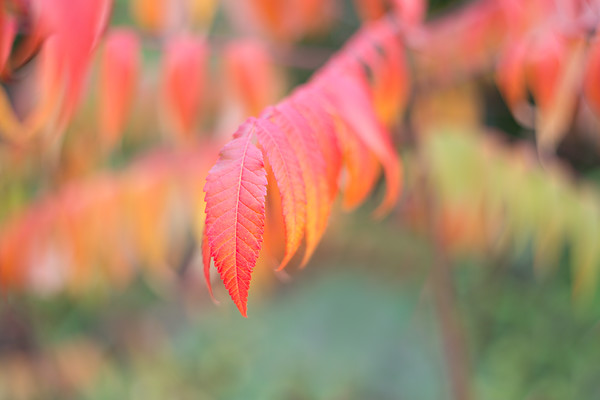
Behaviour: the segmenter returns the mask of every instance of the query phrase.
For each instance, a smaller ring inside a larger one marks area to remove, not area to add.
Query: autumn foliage
[[[344,185],[344,203],[348,209],[360,204],[371,191],[381,167],[385,174],[389,189],[377,213],[388,212],[398,199],[401,179],[400,163],[389,133],[378,118],[373,103],[374,89],[378,89],[377,96],[385,98],[384,85],[371,86],[364,63],[374,77],[391,71],[392,82],[406,82],[405,67],[391,69],[390,65],[403,65],[399,50],[402,46],[391,22],[383,21],[369,28],[327,64],[313,80],[276,106],[267,108],[258,119],[252,118],[239,128],[234,140],[222,151],[219,161],[209,173],[206,188],[206,235],[210,254],[224,282],[240,311],[245,316],[248,286],[261,247],[265,225],[266,164],[274,178],[280,195],[286,239],[284,256],[279,268],[284,268],[297,251],[304,237],[306,242],[304,263],[309,259],[324,231],[337,188],[341,166],[349,172]],[[396,50],[381,54],[374,47],[381,42]],[[395,92],[388,92],[384,101],[402,102]],[[326,165],[331,169],[328,180]],[[379,42],[371,38],[378,34]],[[388,36],[380,35],[383,29]],[[254,139],[262,151],[258,151]]]
[[[502,2],[480,2],[447,20],[420,27],[423,6],[417,2],[398,2],[386,5],[382,2],[358,2],[361,12],[368,18],[376,18],[393,6],[395,13],[363,28],[347,44],[311,81],[274,107],[266,109],[259,118],[250,120],[242,126],[231,146],[244,136],[244,147],[253,145],[250,136],[254,133],[267,164],[258,156],[258,170],[263,174],[270,167],[280,194],[286,238],[285,252],[280,268],[285,266],[299,247],[302,236],[306,241],[306,256],[311,254],[326,222],[330,205],[320,205],[326,198],[320,192],[326,183],[334,194],[340,180],[335,171],[328,183],[316,180],[319,175],[324,176],[322,164],[346,172],[342,184],[344,203],[348,209],[360,204],[371,191],[381,167],[386,177],[388,192],[377,213],[388,211],[397,201],[401,178],[400,164],[387,129],[406,103],[410,78],[403,49],[403,41],[423,40],[422,49],[433,60],[467,60],[496,48],[501,57],[498,66],[498,83],[516,117],[521,121],[521,111],[529,106],[532,110],[529,123],[536,126],[538,147],[552,151],[568,129],[579,93],[585,92],[587,101],[595,108],[593,94],[598,91],[594,84],[595,40],[587,47],[586,37],[597,21],[590,23],[596,4],[566,2],[559,4],[541,1],[528,4],[506,1]],[[248,284],[261,246],[264,229],[264,179],[253,197],[242,197],[245,173],[232,174],[229,165],[242,166],[247,153],[241,150],[232,161],[230,151],[222,153],[219,163],[209,173],[209,183],[205,188],[207,195],[207,240],[210,253],[232,297],[244,316]],[[331,136],[341,157],[342,166],[338,168],[337,159],[327,159],[328,151],[315,146],[315,136]],[[238,187],[236,200],[224,206],[212,199]],[[467,243],[478,243],[483,226],[474,226]],[[542,31],[530,30],[541,12],[545,18]],[[464,36],[454,46],[445,42],[446,37],[457,34]],[[241,220],[249,222],[238,229],[227,229]],[[578,80],[587,61],[587,80]],[[535,107],[528,105],[528,89],[532,95]],[[461,227],[468,219],[462,213],[458,218]],[[555,28],[560,22],[567,26],[561,30]],[[560,12],[562,5],[568,9],[567,15]],[[224,215],[221,207],[235,213]],[[433,71],[443,76],[447,71]],[[490,63],[485,58],[479,63]]]
[[[571,225],[582,216],[562,215],[560,222],[547,227],[552,236],[532,228],[545,222],[522,211],[531,209],[491,184],[483,194],[470,187],[456,201],[446,188],[462,187],[450,172],[458,160],[443,164],[445,153],[435,139],[458,121],[470,132],[486,132],[474,93],[454,95],[438,104],[446,88],[480,80],[494,83],[517,123],[535,133],[536,152],[524,151],[547,166],[550,183],[560,176],[557,192],[596,215],[598,206],[595,193],[570,187],[564,167],[555,160],[557,149],[575,125],[600,118],[600,41],[598,30],[600,3],[591,0],[475,1],[442,16],[427,19],[426,0],[354,1],[364,25],[305,83],[280,100],[282,82],[271,53],[275,47],[284,55],[287,44],[326,31],[335,12],[335,2],[249,0],[223,6],[234,25],[266,40],[231,38],[215,44],[207,32],[219,5],[213,1],[129,1],[131,15],[139,29],[113,27],[110,23],[112,1],[4,0],[0,9],[0,132],[6,164],[12,164],[18,176],[27,176],[27,160],[35,153],[54,166],[50,189],[38,201],[6,217],[0,236],[0,287],[21,289],[45,284],[55,290],[93,280],[95,264],[101,264],[108,281],[129,282],[136,263],[160,276],[182,257],[182,231],[193,233],[196,248],[201,248],[208,287],[212,261],[237,308],[246,317],[249,286],[263,247],[269,247],[279,270],[291,263],[306,266],[324,234],[339,194],[343,209],[353,210],[375,194],[381,174],[386,190],[374,215],[380,218],[395,212],[436,235],[447,249],[485,250],[501,236],[507,242],[532,235],[544,245],[580,240]],[[102,163],[132,143],[143,147],[146,131],[159,131],[160,148],[120,172],[109,171]],[[581,266],[576,286],[584,286],[600,256],[597,251],[575,245],[574,257]],[[506,153],[496,141],[475,142],[493,159],[503,160]],[[416,167],[405,173],[399,154],[407,148],[416,152]],[[490,180],[502,174],[518,175],[520,170],[498,167],[488,174]],[[153,57],[158,60],[148,71],[143,60]],[[525,158],[507,156],[516,165],[526,164]],[[583,242],[593,244],[594,227]],[[399,204],[403,188],[408,192],[407,201]],[[527,166],[522,168],[535,177],[538,171]],[[216,149],[235,131],[218,155]],[[420,217],[436,206],[433,217]],[[88,178],[99,167],[107,171]],[[27,84],[19,77],[27,73]]]

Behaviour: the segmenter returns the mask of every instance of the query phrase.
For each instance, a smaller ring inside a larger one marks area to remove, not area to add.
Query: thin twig
[[[434,264],[431,271],[431,281],[433,293],[433,299],[438,318],[443,349],[445,354],[447,372],[449,377],[454,400],[472,400],[468,356],[462,327],[458,315],[455,293],[450,270],[451,266],[448,260],[446,252],[438,234],[434,234],[435,238],[435,251]]]

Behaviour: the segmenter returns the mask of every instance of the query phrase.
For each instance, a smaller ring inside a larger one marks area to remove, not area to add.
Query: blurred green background
[[[46,300],[27,296],[12,296],[2,304],[0,396],[5,399],[28,398],[30,393],[38,393],[36,398],[135,399],[450,399],[437,321],[426,280],[431,263],[432,248],[427,241],[401,229],[391,221],[373,221],[365,211],[341,219],[328,235],[306,270],[291,273],[293,279],[275,284],[258,298],[251,291],[249,319],[242,319],[221,290],[216,295],[224,304],[213,306],[205,292],[190,295],[184,290],[164,295],[141,280],[123,292],[74,300],[66,297]],[[544,279],[534,276],[528,253],[518,259],[506,261],[466,259],[455,264],[453,274],[458,296],[457,303],[467,342],[474,390],[478,399],[592,399],[600,396],[599,302],[577,309],[572,305],[569,276],[563,264],[558,273]]]
[[[27,399],[320,399],[343,400],[374,399],[440,400],[453,398],[437,306],[431,276],[438,249],[427,235],[420,235],[404,219],[400,211],[378,221],[370,216],[377,202],[371,200],[356,212],[347,214],[337,211],[318,250],[306,268],[281,274],[262,270],[250,292],[248,320],[241,317],[218,282],[215,294],[221,305],[213,305],[204,286],[184,273],[175,281],[162,284],[142,275],[123,290],[94,289],[79,295],[62,294],[49,297],[17,293],[5,294],[0,303],[0,400]],[[453,257],[449,263],[456,315],[466,347],[466,363],[474,399],[495,400],[519,399],[536,400],[600,399],[600,300],[597,295],[585,304],[574,303],[568,246],[556,264],[554,273],[541,276],[534,269],[534,244],[526,243],[518,252]],[[518,127],[492,84],[481,82],[485,123],[505,130],[511,138],[532,142],[532,132]],[[327,54],[338,49],[360,25],[350,2],[342,2],[342,10],[326,34],[298,42],[299,46],[320,46]],[[598,161],[580,163],[575,150],[562,158],[597,187]],[[149,144],[126,142],[107,163],[118,169]],[[291,88],[306,81],[314,69],[282,65]],[[116,0],[113,24],[131,24],[126,0]],[[464,2],[451,0],[430,0],[431,18]],[[229,29],[220,10],[208,35],[218,36]],[[145,63],[157,63],[158,53],[154,47],[144,53]],[[21,197],[1,201],[25,204]]]

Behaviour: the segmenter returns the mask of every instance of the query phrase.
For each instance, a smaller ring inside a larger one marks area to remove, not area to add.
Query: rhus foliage
[[[308,83],[275,106],[267,108],[258,118],[250,118],[240,127],[233,140],[224,148],[216,165],[208,174],[206,188],[206,246],[229,292],[242,314],[246,316],[246,303],[251,275],[260,251],[265,227],[265,196],[267,192],[267,166],[277,185],[269,190],[279,190],[285,230],[285,252],[279,268],[285,267],[301,245],[302,238],[306,239],[304,264],[313,252],[325,229],[332,204],[337,193],[342,167],[347,174],[343,183],[343,203],[349,209],[361,203],[371,191],[382,167],[387,181],[387,194],[376,213],[381,214],[391,209],[397,201],[401,183],[401,165],[389,134],[377,114],[373,99],[378,96],[385,103],[393,101],[396,108],[406,100],[397,94],[406,90],[405,62],[400,39],[392,22],[384,20],[364,29]],[[384,84],[371,82],[368,74],[377,77],[385,76],[392,78]],[[398,86],[391,90],[386,86],[394,83]],[[206,268],[211,267],[205,256]]]
[[[476,91],[467,89],[468,95],[443,97],[448,88],[494,83],[516,121],[535,135],[532,159],[542,165],[538,175],[569,181],[571,175],[556,157],[556,150],[572,131],[595,137],[600,109],[599,2],[591,0],[476,1],[427,20],[427,2],[403,0],[354,1],[364,26],[305,83],[278,102],[282,84],[268,47],[258,40],[229,38],[214,44],[207,30],[221,7],[240,29],[268,38],[276,47],[328,29],[335,2],[249,0],[237,3],[194,0],[127,1],[138,29],[116,28],[109,24],[113,2],[106,0],[68,2],[64,0],[4,0],[0,9],[0,76],[4,84],[0,93],[0,135],[3,141],[2,166],[13,174],[7,186],[35,171],[50,170],[35,201],[16,214],[7,210],[0,237],[0,284],[5,288],[31,287],[39,268],[63,270],[59,288],[75,279],[70,274],[90,267],[101,252],[107,264],[126,262],[165,267],[166,238],[156,233],[170,204],[160,182],[192,171],[194,199],[186,203],[186,213],[195,217],[193,233],[198,247],[203,249],[204,274],[209,284],[212,260],[240,312],[245,316],[248,290],[261,249],[269,246],[281,270],[303,249],[298,265],[305,266],[324,234],[339,193],[344,210],[356,208],[372,195],[382,174],[385,179],[385,193],[375,215],[412,210],[410,201],[423,186],[440,184],[434,176],[445,157],[427,157],[428,137],[447,131],[487,132]],[[430,201],[437,188],[420,193],[424,204],[408,218],[440,230],[450,248],[462,231],[471,247],[486,246],[482,239],[491,228],[475,222],[478,218],[454,207],[445,195]],[[537,206],[512,198],[492,184],[485,191],[487,222],[507,218],[511,237],[528,237],[537,220],[527,211]],[[579,270],[595,271],[598,259],[595,243],[592,226],[572,236],[574,221],[589,213],[579,212],[563,215],[535,241],[554,245],[567,239],[576,244]],[[123,173],[109,172],[94,180],[87,177],[128,146],[141,147],[159,139],[167,161],[131,163],[137,172],[123,184]],[[564,185],[574,209],[596,212],[594,187],[581,191],[575,185]],[[105,218],[102,234],[80,227],[106,208],[119,217]],[[108,188],[119,194],[151,186],[144,195],[116,195],[109,208],[101,203]],[[405,174],[399,154],[402,148],[416,155],[414,166]],[[182,149],[197,146],[200,137],[214,131],[211,144],[191,155]],[[123,230],[135,232],[118,245],[108,247],[110,233]],[[433,204],[443,210],[424,219],[419,216]],[[215,149],[234,131],[233,138],[218,155]],[[126,248],[124,258],[103,248]],[[403,186],[409,200],[398,205]],[[205,199],[196,194],[198,187],[204,187]],[[149,132],[160,132],[159,138],[143,136]],[[502,175],[501,166],[489,179]],[[534,178],[521,184],[536,186]]]
[[[597,109],[598,39],[593,31],[598,24],[599,3],[592,1],[540,1],[528,3],[509,1],[482,1],[473,3],[449,17],[422,26],[421,2],[394,2],[394,12],[364,27],[308,82],[275,106],[267,108],[259,117],[247,120],[224,149],[218,162],[209,173],[206,192],[205,270],[212,258],[229,292],[242,314],[246,316],[246,301],[251,275],[260,251],[265,229],[265,194],[278,190],[285,229],[285,252],[279,268],[283,268],[298,249],[302,238],[306,239],[305,263],[322,234],[333,199],[322,194],[335,193],[340,183],[345,207],[351,208],[361,203],[371,191],[382,167],[387,183],[387,194],[377,213],[382,213],[394,206],[398,198],[402,172],[388,129],[403,111],[411,85],[425,85],[420,80],[448,79],[456,68],[463,73],[476,73],[488,69],[497,72],[497,83],[516,119],[526,126],[535,127],[539,151],[546,157],[568,131],[579,99],[583,97],[592,109]],[[506,212],[518,236],[532,229],[527,222],[532,213],[520,213],[528,201],[522,200]],[[389,5],[384,2],[358,2],[366,16],[382,15]],[[551,239],[539,239],[548,245],[570,236],[568,227],[561,225]],[[497,204],[511,203],[503,198],[504,192],[492,186],[490,192]],[[405,57],[405,42],[414,53],[411,73]],[[597,265],[598,256],[573,256],[587,259],[576,264]],[[473,244],[486,235],[482,228],[469,238]],[[580,240],[577,233],[574,254],[579,254],[578,245],[594,241]],[[496,207],[494,218],[503,218],[505,211]],[[430,120],[419,130],[426,134]],[[462,211],[459,223],[468,223]],[[319,179],[328,168],[328,179]],[[428,160],[435,167],[438,156]],[[596,250],[583,250],[584,253],[596,254]],[[274,176],[268,186],[266,175]],[[531,182],[523,182],[527,186],[538,187]],[[528,89],[534,102],[529,104]],[[580,266],[579,271],[594,269]]]

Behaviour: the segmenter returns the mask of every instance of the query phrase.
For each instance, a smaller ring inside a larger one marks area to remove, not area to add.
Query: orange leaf
[[[302,172],[295,151],[283,130],[266,119],[271,116],[272,110],[268,108],[257,122],[257,136],[274,174],[282,200],[282,205],[286,235],[286,247],[284,257],[279,267],[280,270],[289,262],[301,244],[306,224],[306,195]]]
[[[191,22],[196,26],[203,27],[206,31],[209,27],[214,18],[216,12],[220,2],[216,0],[188,0],[184,2],[185,6],[185,10]]]
[[[342,163],[342,154],[336,133],[335,122],[327,111],[314,100],[319,97],[313,95],[311,90],[304,89],[300,89],[293,94],[292,101],[296,109],[299,110],[309,123],[316,135],[315,135],[326,163],[326,172],[329,190],[330,200],[334,199],[338,192],[338,181]]]
[[[525,41],[520,41],[510,46],[503,55],[497,67],[496,78],[497,85],[508,107],[517,121],[523,126],[533,127],[534,121],[533,111],[527,100],[528,93],[527,88],[526,64],[529,47],[529,42]]]
[[[167,115],[172,128],[181,141],[190,139],[195,129],[205,82],[205,73],[204,69],[208,54],[208,48],[204,39],[187,35],[183,35],[174,38],[168,43],[163,64],[163,93]]]
[[[99,95],[99,125],[104,145],[110,148],[115,145],[123,128],[130,111],[135,89],[136,79],[139,72],[139,55],[140,47],[138,38],[133,31],[125,29],[115,29],[107,36],[100,68]]]
[[[347,174],[346,181],[344,186],[343,201],[342,205],[347,210],[354,209],[362,203],[373,189],[380,172],[379,164],[376,157],[358,137],[347,124],[338,118],[337,124],[338,128],[338,136],[342,146],[343,159]]]
[[[380,120],[388,126],[396,121],[403,110],[408,99],[409,91],[408,66],[403,51],[403,45],[388,20],[383,20],[368,27],[365,33],[364,44],[361,49],[363,53],[361,58],[369,67],[372,77],[374,106]]]
[[[244,108],[247,115],[256,116],[268,105],[275,101],[279,89],[277,79],[277,75],[273,63],[266,47],[259,41],[247,39],[230,42],[227,46],[224,53],[225,71],[225,76],[233,96],[239,101]]]
[[[168,237],[166,233],[166,220],[165,216],[167,211],[169,195],[169,187],[164,175],[161,171],[149,169],[143,174],[131,174],[128,181],[125,185],[127,203],[129,207],[127,214],[131,222],[132,232],[136,245],[139,250],[141,259],[159,275],[167,263],[167,247]]]
[[[345,209],[353,209],[363,202],[372,190],[380,171],[377,159],[373,153],[357,135],[353,126],[348,123],[331,100],[318,84],[314,84],[307,89],[298,92],[296,106],[305,111],[307,116],[313,113],[312,122],[320,120],[326,128],[320,131],[321,146],[329,149],[323,153],[328,154],[334,158],[326,158],[333,163],[333,176],[330,176],[330,193],[332,201],[337,191],[337,182],[340,169],[339,161],[343,161],[346,174],[343,184],[344,188],[343,205]],[[332,126],[332,139],[327,138],[329,130],[328,125]]]
[[[286,235],[285,230],[281,196],[278,190],[276,189],[277,185],[271,166],[265,160],[265,166],[267,173],[268,188],[271,188],[266,199],[266,215],[264,237],[264,244],[263,257],[268,265],[277,266],[279,261],[283,259],[286,245]]]
[[[291,145],[295,150],[300,165],[305,188],[306,208],[306,251],[301,265],[306,263],[314,251],[326,227],[330,209],[325,163],[313,130],[304,117],[292,106],[291,102],[287,101],[274,108],[271,120],[286,133]]]
[[[329,74],[327,92],[335,108],[339,114],[346,122],[369,150],[373,152],[382,164],[387,182],[387,194],[376,212],[380,215],[390,210],[395,204],[399,196],[401,184],[401,168],[399,159],[387,133],[377,120],[369,94],[366,82],[358,77],[352,78],[343,74]]]
[[[536,135],[538,148],[548,151],[553,151],[567,132],[574,116],[581,90],[581,78],[584,72],[586,49],[585,40],[571,40],[568,46],[560,57],[560,67],[554,85],[554,89],[546,103],[538,108],[536,123]]]
[[[387,11],[388,5],[386,0],[354,0],[354,5],[358,14],[361,18],[363,20],[369,21],[378,19],[384,16]]]
[[[170,13],[169,2],[168,0],[130,0],[129,3],[132,16],[136,23],[142,28],[152,33],[157,34],[166,28],[168,19]]]
[[[505,51],[499,64],[498,63],[496,78],[497,84],[510,110],[514,113],[519,105],[526,101],[527,90],[526,85],[525,69],[525,64],[528,48],[528,42],[522,41],[514,44]]]
[[[251,4],[254,16],[258,19],[260,26],[270,34],[275,40],[287,40],[291,33],[288,25],[287,24],[287,17],[289,14],[287,13],[286,2],[279,0],[252,0],[248,2]]]
[[[293,18],[291,25],[296,28],[297,33],[301,34],[306,32],[317,31],[323,28],[331,18],[332,10],[334,3],[332,0],[291,0],[288,7],[292,10],[290,13]]]
[[[526,68],[527,80],[533,96],[538,107],[543,110],[547,110],[551,105],[557,92],[562,72],[563,74],[564,61],[567,49],[563,40],[558,34],[551,32],[547,32],[533,41],[528,51],[528,60]]]
[[[262,244],[264,229],[266,188],[267,182],[262,154],[252,143],[253,133],[258,133],[264,130],[255,118],[249,118],[234,135],[234,139],[223,148],[218,161],[208,174],[205,187],[206,213],[206,227],[205,232],[210,250],[210,255],[214,260],[217,269],[231,297],[243,316],[246,317],[248,290],[252,273]]]
[[[1,240],[0,243],[0,287],[4,292],[8,289],[22,285],[25,278],[27,265],[26,264],[25,255],[30,246],[30,235],[34,228],[25,222],[21,225],[13,224],[5,227],[0,235]]]

